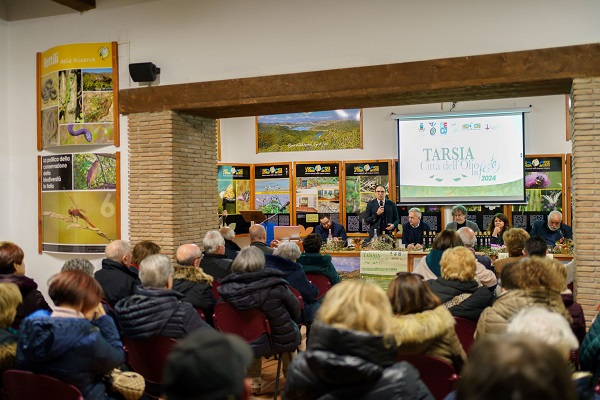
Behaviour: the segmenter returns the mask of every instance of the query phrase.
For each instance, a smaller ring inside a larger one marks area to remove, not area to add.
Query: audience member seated
[[[480,255],[475,252],[474,246],[476,241],[476,237],[474,231],[467,227],[462,227],[457,232],[463,243],[464,247],[473,253],[477,261],[475,274],[480,283],[491,291],[493,292],[497,285],[497,278],[492,264],[492,260],[486,255]]]
[[[546,241],[547,245],[554,247],[557,241],[562,238],[569,239],[573,239],[573,235],[572,228],[562,222],[562,212],[554,210],[549,213],[547,223],[544,221],[538,221],[534,223],[530,235],[533,236],[540,236]]]
[[[319,224],[315,228],[314,233],[320,236],[324,242],[329,238],[329,234],[331,234],[331,238],[335,240],[341,240],[346,242],[347,236],[344,226],[339,223],[332,221],[329,213],[320,213],[318,216],[319,220]]]
[[[232,260],[225,256],[225,242],[219,231],[213,230],[207,232],[204,237],[203,242],[204,253],[200,263],[202,270],[207,274],[219,281],[224,277],[231,273],[231,268]]]
[[[415,207],[408,210],[408,221],[402,225],[402,242],[408,250],[423,249],[423,243],[424,233],[432,230],[427,223],[421,221],[422,215],[421,210]]]
[[[11,328],[15,318],[18,306],[22,301],[22,296],[17,285],[10,283],[0,283],[0,376],[7,370],[17,368],[16,350],[17,346],[17,331]],[[0,378],[0,390],[2,387],[2,383]]]
[[[13,328],[18,330],[21,323],[24,318],[37,310],[46,310],[51,311],[50,307],[39,290],[37,290],[38,286],[34,280],[25,276],[24,252],[19,246],[11,242],[0,242],[0,283],[13,283],[18,286],[22,296],[22,303],[18,304],[16,316],[12,325]]]
[[[542,257],[546,257],[548,248],[544,239],[538,236],[533,236],[526,240],[524,246],[523,252],[526,257],[531,257],[535,256]]]
[[[319,307],[320,303],[316,302],[316,298],[319,294],[318,288],[308,280],[301,266],[296,261],[301,255],[300,249],[296,243],[288,241],[283,241],[277,248],[272,255],[265,255],[266,263],[265,267],[275,269],[284,272],[283,278],[302,295],[304,304],[305,322],[312,323],[316,312]]]
[[[123,335],[135,340],[148,339],[157,336],[161,336],[179,339],[200,328],[208,327],[190,303],[182,302],[183,294],[172,290],[174,269],[170,260],[166,255],[156,254],[147,257],[140,263],[140,276],[142,287],[138,287],[135,294],[119,301],[114,307]]]
[[[523,336],[512,336],[488,337],[478,342],[471,348],[469,360],[462,372],[458,385],[456,399],[465,400],[504,400],[508,399],[547,400],[573,400],[577,398],[568,365],[561,353],[553,347],[540,341]]]
[[[434,399],[420,379],[417,371],[407,362],[396,362],[397,355],[391,324],[392,310],[383,290],[375,284],[358,280],[349,280],[336,285],[329,291],[318,312],[306,352],[299,354],[292,364],[286,378],[286,383],[283,400],[340,399],[381,400],[379,399]]]
[[[301,340],[299,328],[294,321],[300,319],[301,311],[299,300],[290,292],[288,284],[283,278],[283,272],[265,267],[265,255],[258,248],[251,246],[242,249],[232,264],[232,273],[221,281],[222,285],[216,288],[222,299],[238,309],[257,309],[264,313],[270,322],[274,349],[276,353],[284,353],[283,366],[284,373],[286,373],[291,356],[289,353],[295,352]],[[262,358],[256,358],[248,370],[248,374],[252,379],[252,389],[254,393],[261,390],[261,372]]]
[[[454,327],[455,321],[452,315],[422,279],[420,275],[401,272],[390,283],[388,290],[388,296],[394,316],[392,320],[392,327],[399,354],[420,354],[432,356],[442,359],[453,365],[458,374],[466,360],[466,355],[459,340]]]
[[[501,277],[503,294],[495,300],[492,306],[485,309],[479,319],[475,335],[477,339],[487,335],[497,335],[505,332],[509,319],[525,308],[538,305],[561,314],[571,324],[572,319],[564,305],[558,288],[565,286],[565,277],[550,265],[553,260],[537,257],[533,257],[504,266]]]
[[[331,255],[327,254],[321,254],[320,251],[323,243],[321,237],[315,234],[308,234],[303,240],[303,247],[304,251],[297,261],[297,262],[301,264],[302,268],[305,273],[312,273],[324,275],[328,278],[332,286],[342,281],[341,280],[338,273],[333,265]]]
[[[432,250],[428,253],[426,257],[421,258],[419,263],[413,272],[422,276],[424,280],[436,279],[441,276],[440,262],[443,252],[447,249],[459,246],[463,246],[463,243],[456,231],[457,230],[445,229],[437,235],[432,244]]]
[[[133,294],[140,283],[138,274],[129,268],[132,257],[131,249],[129,242],[121,240],[115,240],[106,246],[105,253],[106,257],[102,261],[102,268],[94,274],[95,278],[100,284],[104,292],[104,298],[112,307],[120,300]]]
[[[476,260],[473,254],[469,249],[462,247],[454,247],[444,252],[440,261],[441,269],[441,277],[435,280],[430,280],[426,282],[434,294],[438,296],[444,305],[450,312],[453,316],[467,319],[477,322],[481,313],[484,309],[492,304],[493,297],[491,292],[486,288],[482,286],[475,280]]]
[[[232,240],[235,238],[235,231],[228,227],[222,227],[219,232],[224,239],[225,243],[225,256],[229,259],[234,260],[238,253],[241,249],[237,243]]]
[[[104,378],[110,371],[124,363],[125,357],[118,331],[111,317],[106,315],[100,301],[103,295],[102,290],[97,281],[84,272],[71,270],[59,273],[49,281],[49,295],[57,307],[51,314],[46,311],[38,311],[24,320],[19,333],[17,356],[19,368],[33,372],[52,376],[62,381],[73,385],[81,391],[86,400],[107,399]]]
[[[130,268],[135,272],[139,271],[139,266],[142,260],[148,256],[151,255],[160,253],[161,247],[157,244],[151,241],[144,240],[137,243],[134,247],[132,253],[132,259],[130,264]]]
[[[494,263],[494,267],[497,277],[501,277],[501,272],[505,265],[518,261],[525,257],[524,252],[524,247],[525,243],[530,237],[528,233],[524,229],[518,228],[511,228],[504,233],[503,238],[509,258],[497,259]]]
[[[212,325],[212,319],[215,303],[215,299],[212,290],[213,277],[205,273],[200,266],[200,262],[202,255],[200,248],[194,244],[183,244],[177,250],[176,255],[177,265],[174,266],[173,283],[173,290],[185,295],[180,301],[191,303],[194,308],[201,309],[208,323]]]
[[[487,230],[491,235],[490,239],[492,245],[504,246],[503,234],[510,228],[510,226],[508,218],[505,214],[501,213],[497,213],[491,220]]]
[[[174,346],[168,357],[163,378],[162,385],[166,400],[190,400],[211,399],[250,400],[250,379],[246,377],[246,370],[253,358],[252,349],[238,337],[234,335],[223,334],[212,330],[200,330],[191,334],[180,343]]]
[[[596,382],[600,377],[600,319],[597,315],[594,319],[589,331],[581,344],[579,354],[579,359],[582,370],[589,371],[593,374],[593,382]]]
[[[267,237],[266,231],[263,225],[259,224],[253,224],[249,229],[249,236],[251,241],[250,246],[258,248],[262,252],[266,255],[267,254],[273,254],[274,249],[265,244]]]
[[[94,278],[94,266],[89,260],[81,258],[75,258],[66,261],[61,268],[61,272],[71,270],[78,270],[84,272]]]
[[[455,221],[450,222],[446,225],[446,229],[457,230],[465,226],[470,228],[476,232],[480,232],[478,225],[474,222],[468,220],[467,218],[468,212],[466,208],[462,205],[457,205],[452,208],[451,213]]]

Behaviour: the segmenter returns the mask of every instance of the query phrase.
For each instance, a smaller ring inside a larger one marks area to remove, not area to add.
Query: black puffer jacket
[[[102,268],[95,273],[94,277],[100,284],[104,292],[104,297],[112,307],[119,301],[134,294],[136,289],[141,283],[137,273],[132,271],[126,266],[118,262],[106,258],[102,260]]]
[[[392,399],[434,399],[429,391],[420,379],[417,371],[407,362],[396,362],[396,348],[393,337],[386,341],[383,337],[362,332],[346,330],[315,322],[312,329],[311,338],[307,351],[298,355],[292,363],[286,377],[286,383],[283,399],[298,400],[352,399],[369,400]]]
[[[135,340],[151,338],[158,335],[177,339],[182,338],[194,330],[210,326],[202,320],[191,304],[179,301],[184,295],[173,290],[165,289],[146,289],[138,288],[135,295],[126,298],[118,302],[115,306],[115,310],[123,335]]]
[[[184,294],[182,301],[191,303],[194,308],[202,310],[208,323],[212,324],[212,318],[214,307],[216,302],[212,292],[212,278],[204,273],[201,269],[191,266],[181,266],[177,265],[174,267],[173,282],[173,290]]]
[[[486,307],[491,306],[493,298],[492,293],[485,287],[481,286],[475,281],[468,281],[448,280],[441,278],[424,282],[429,285],[431,289],[441,300],[444,303],[463,293],[471,293],[471,295],[459,304],[448,309],[453,316],[471,320],[477,322],[482,312]]]
[[[231,273],[231,265],[233,261],[224,255],[207,253],[204,253],[203,257],[201,261],[200,266],[206,274],[210,275],[215,279],[219,281],[223,278]]]
[[[282,279],[285,273],[271,269],[264,269],[259,271],[244,273],[234,273],[222,279],[221,284],[217,289],[223,300],[229,303],[237,309],[258,309],[266,315],[270,323],[275,352],[280,353],[292,352],[296,350],[301,339],[298,327],[293,320],[299,318],[301,311],[299,301],[291,292],[286,281]]]
[[[34,280],[26,276],[13,274],[0,274],[0,283],[12,283],[17,285],[24,301],[17,306],[17,312],[12,327],[18,330],[20,325],[24,318],[38,310],[43,310],[52,311],[41,292],[37,290],[38,286]]]

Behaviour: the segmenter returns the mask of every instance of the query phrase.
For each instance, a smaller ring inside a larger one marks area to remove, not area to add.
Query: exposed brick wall
[[[573,202],[574,206],[573,219],[575,250],[576,272],[575,277],[576,299],[583,307],[589,329],[592,319],[596,313],[595,308],[600,302],[600,234],[600,143],[598,139],[600,135],[600,77],[588,79],[574,79],[571,94],[571,113],[570,117],[572,148],[572,170]]]
[[[161,245],[163,254],[174,255],[176,248],[182,243],[195,243],[201,246],[202,239],[206,231],[217,227],[216,212],[217,207],[215,195],[217,191],[216,168],[216,120],[192,116],[171,111],[133,114],[128,115],[129,161],[129,223],[130,241],[134,244],[141,240],[151,240]]]

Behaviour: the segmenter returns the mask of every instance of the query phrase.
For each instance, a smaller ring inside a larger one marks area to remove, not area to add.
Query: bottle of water
[[[333,241],[332,231],[330,228],[328,232],[327,242],[330,243]]]

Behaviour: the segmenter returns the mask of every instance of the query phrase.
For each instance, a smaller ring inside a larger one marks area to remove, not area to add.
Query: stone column
[[[162,246],[162,254],[173,255],[180,244],[195,243],[201,246],[202,239],[206,231],[217,228],[217,194],[216,166],[217,159],[216,144],[216,120],[203,118],[170,111],[133,114],[128,115],[129,183],[129,225],[130,239],[133,245],[141,240],[151,240]]]
[[[576,300],[582,305],[589,329],[592,319],[596,313],[595,308],[600,302],[600,143],[600,76],[596,78],[574,79],[571,94],[571,111],[570,116],[572,149],[573,222],[575,247],[574,258],[576,263],[575,286]]]

